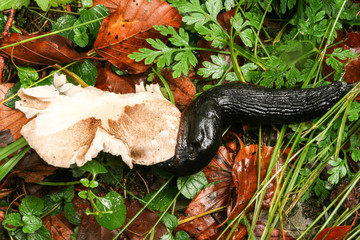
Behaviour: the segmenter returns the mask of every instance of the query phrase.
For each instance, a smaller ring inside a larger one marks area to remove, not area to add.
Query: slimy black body
[[[233,82],[213,88],[203,93],[190,104],[184,111],[182,115],[178,136],[175,156],[167,161],[158,164],[159,167],[175,175],[180,176],[190,175],[199,171],[208,164],[216,153],[221,143],[222,133],[225,127],[231,124],[245,122],[252,123],[275,124],[285,124],[310,120],[316,117],[323,115],[351,89],[353,85],[340,82],[317,88],[305,89],[272,89],[249,85],[238,82]]]

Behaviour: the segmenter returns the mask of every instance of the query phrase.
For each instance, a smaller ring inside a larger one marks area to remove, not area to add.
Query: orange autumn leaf
[[[219,181],[219,183],[210,186],[202,190],[192,201],[188,206],[184,216],[179,219],[180,220],[196,216],[210,210],[225,206],[227,205],[230,197],[230,193],[232,185],[231,170],[233,163],[233,155],[232,151],[222,146],[221,146],[213,159],[208,166],[203,169],[204,172],[209,182],[215,182]],[[219,212],[203,216],[182,224],[175,229],[175,232],[180,231],[185,231],[190,235],[191,239],[211,239],[215,238],[222,232],[217,228],[225,216],[225,211],[221,211]]]
[[[120,76],[115,73],[111,68],[111,64],[106,64],[105,67],[98,67],[98,75],[96,81],[95,87],[96,87],[102,90],[117,93],[123,94],[130,93],[135,93],[135,85],[140,84],[140,82],[146,82],[147,78],[148,77],[144,74],[132,75],[122,75]]]
[[[118,7],[114,12],[104,19],[99,30],[98,36],[94,45],[94,50],[99,54],[110,61],[114,65],[118,68],[129,73],[134,74],[145,72],[151,65],[145,65],[144,61],[138,62],[127,57],[131,53],[136,52],[141,48],[151,48],[151,45],[145,40],[148,38],[159,39],[166,43],[168,39],[152,28],[156,25],[162,25],[171,26],[177,28],[181,27],[182,18],[178,11],[166,2],[161,0],[128,0],[126,1],[120,1]]]
[[[111,13],[115,12],[119,4],[122,0],[94,0],[93,2],[93,6],[99,5],[99,4],[103,5],[108,8],[110,13]]]
[[[257,190],[259,154],[258,155],[259,145],[250,145],[241,149],[237,155],[235,161],[232,172],[234,182],[236,191],[236,198],[228,208],[228,219],[233,219],[244,210],[247,205],[254,194]],[[274,149],[273,147],[265,146],[261,146],[261,163],[260,182],[265,178],[270,162]],[[261,207],[269,207],[276,187],[276,181],[275,179],[268,184],[264,199]],[[247,208],[246,211],[247,212],[253,209]]]
[[[44,224],[44,225],[49,231],[51,235],[53,240],[66,240],[71,238],[71,234],[75,233],[74,232],[74,225],[70,224],[66,217],[64,213],[53,216],[49,216],[49,215],[45,216],[42,220]]]
[[[20,65],[32,66],[41,65],[50,65],[62,63],[67,63],[79,60],[86,58],[90,58],[84,53],[80,54],[73,49],[71,45],[71,41],[64,37],[57,35],[51,35],[37,39],[18,45],[12,47],[8,47],[0,50],[0,55],[13,60],[15,64]],[[2,47],[32,38],[40,36],[46,33],[40,32],[35,34],[26,34],[28,33],[21,34],[17,33],[13,33],[0,39],[0,47]]]
[[[350,226],[340,226],[330,227],[326,228],[319,233],[315,238],[314,240],[344,240],[348,233],[350,233],[351,230],[355,223],[357,216],[358,212],[356,212],[356,215],[353,222]]]
[[[0,145],[5,145],[17,140],[21,137],[20,131],[23,125],[24,125],[29,121],[22,112],[8,107],[0,103],[0,134],[1,138]],[[3,101],[7,92],[13,85],[12,83],[0,84],[0,102]]]
[[[188,76],[183,75],[179,77],[175,78],[173,76],[173,71],[168,69],[162,69],[161,74],[166,80],[174,97],[175,102],[177,107],[181,110],[185,109],[192,101],[195,96],[196,92],[196,90],[195,86]],[[161,80],[157,77],[155,77],[154,82],[159,84],[162,85]]]

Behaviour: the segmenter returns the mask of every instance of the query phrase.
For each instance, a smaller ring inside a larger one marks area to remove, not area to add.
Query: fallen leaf
[[[135,93],[135,85],[140,84],[140,82],[146,82],[147,78],[147,76],[143,74],[133,75],[122,75],[120,76],[115,73],[111,68],[111,64],[106,64],[105,67],[98,68],[98,78],[97,76],[95,87],[96,87],[102,90],[117,93],[123,94],[130,93]]]
[[[144,61],[138,62],[127,57],[128,54],[138,51],[141,48],[151,48],[151,45],[145,40],[148,38],[159,39],[167,43],[167,37],[163,36],[153,29],[153,25],[165,25],[177,28],[181,27],[182,18],[178,11],[166,2],[161,0],[153,0],[149,2],[148,0],[130,0],[126,1],[120,1],[117,10],[104,19],[102,23],[93,49],[99,54],[107,59],[118,68],[129,73],[134,74],[145,72],[151,65],[145,65]]]
[[[228,206],[228,219],[233,219],[243,211],[256,191],[257,190],[258,174],[258,166],[259,160],[258,152],[259,148],[258,145],[249,145],[239,151],[236,157],[232,172],[233,180],[235,185],[236,193],[235,199],[232,204]],[[273,147],[263,146],[261,148],[261,163],[260,182],[264,179],[273,153]],[[276,185],[276,179],[269,183],[262,205],[262,207],[269,207],[273,196]],[[247,208],[246,211],[247,212],[253,209]]]
[[[15,141],[21,137],[20,131],[23,125],[24,125],[29,121],[21,111],[10,108],[1,104],[0,107],[0,147],[4,147],[8,144]],[[2,102],[7,92],[13,85],[12,83],[0,84],[0,102]]]
[[[15,170],[19,171],[18,172],[17,175],[25,180],[25,182],[30,183],[35,183],[40,182],[46,178],[47,177],[54,174],[54,173],[58,168],[52,166],[47,164],[44,160],[42,160],[34,150],[30,150],[29,154],[22,158],[20,162],[15,166]]]
[[[109,230],[104,227],[99,225],[96,220],[94,215],[85,215],[85,213],[83,217],[82,215],[82,221],[79,227],[77,236],[77,240],[105,240],[112,239],[118,234],[118,230]]]
[[[210,210],[225,206],[228,204],[230,197],[230,192],[232,185],[231,171],[233,160],[233,153],[228,149],[222,146],[221,146],[217,153],[208,166],[203,169],[204,172],[209,182],[214,182],[219,181],[219,183],[210,186],[202,190],[192,201],[188,206],[184,216],[179,219],[179,221],[196,216]],[[192,239],[210,239],[217,236],[222,231],[217,227],[224,219],[226,216],[225,210],[211,214],[206,215],[180,225],[174,230],[175,232],[183,230],[187,232]]]
[[[315,238],[314,240],[343,240],[351,230],[355,223],[357,216],[358,213],[356,211],[356,215],[352,224],[353,225],[347,226],[340,226],[330,227],[326,228],[319,233]]]
[[[132,240],[140,240],[144,239],[144,237],[159,219],[158,215],[151,211],[146,208],[127,228],[125,231],[125,235]],[[139,211],[144,206],[135,200],[125,199],[126,209],[127,209],[126,218],[124,225],[126,225]],[[162,236],[168,233],[168,231],[164,224],[161,221],[154,229],[155,234],[153,239],[156,239],[160,240]],[[150,235],[145,239],[150,239]]]
[[[109,13],[111,13],[115,12],[118,7],[119,3],[123,0],[94,0],[93,2],[93,6],[95,6],[101,4],[108,8],[109,9]]]
[[[74,226],[71,224],[69,222],[65,216],[64,213],[53,216],[48,215],[41,219],[43,220],[44,226],[48,229],[53,240],[66,240],[71,239],[71,234],[75,233],[74,232]]]
[[[89,58],[85,53],[79,54],[72,48],[70,40],[66,38],[59,35],[51,35],[20,44],[12,47],[8,47],[0,50],[0,55],[13,60],[15,64],[24,66],[49,65],[64,63],[68,63],[86,58]],[[10,44],[17,43],[34,37],[38,37],[46,33],[44,32],[40,32],[35,34],[27,34],[11,33],[10,36],[6,36],[0,39],[0,47],[6,46]]]
[[[276,228],[274,228],[272,232],[269,240],[280,240],[278,239],[285,240],[294,240],[296,239],[289,234],[287,233],[284,234],[286,235],[282,236],[280,231]],[[265,224],[261,221],[257,221],[254,232],[256,239],[260,240],[263,235],[264,230],[265,228]]]
[[[177,107],[181,110],[185,109],[191,102],[195,96],[196,92],[196,89],[189,77],[183,75],[175,79],[172,75],[173,71],[168,69],[162,69],[161,74],[165,79],[168,84],[173,95]],[[154,82],[162,85],[161,81],[157,76],[154,80]]]
[[[342,208],[343,207],[346,209],[350,209],[350,210],[356,207],[360,200],[358,195],[359,193],[357,189],[357,187],[354,187],[347,196],[345,200],[342,204]],[[331,202],[334,201],[349,184],[349,182],[342,182],[335,186],[334,190],[332,190],[330,196],[330,200]]]
[[[337,48],[341,48],[344,50],[350,50],[359,54],[360,52],[360,34],[356,32],[346,32],[346,38],[339,30],[337,33],[338,34],[336,42],[340,44],[336,44],[332,47],[326,50],[326,54],[330,54]],[[345,71],[344,80],[349,83],[355,83],[360,81],[360,57],[353,59],[347,59],[343,60],[337,59],[341,62],[345,64]],[[333,74],[334,70],[331,66],[327,65],[325,61],[328,57],[324,57],[324,60],[322,64],[322,70],[323,76],[328,76],[326,80],[333,81]]]

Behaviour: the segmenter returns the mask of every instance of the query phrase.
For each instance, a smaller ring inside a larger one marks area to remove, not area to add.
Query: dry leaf
[[[344,37],[342,33],[338,30],[336,42],[341,42],[338,44],[334,44],[334,46],[326,50],[326,54],[330,54],[337,48],[341,48],[344,50],[350,50],[359,54],[360,52],[360,34],[356,32],[346,32],[346,37]],[[360,57],[353,59],[347,59],[343,60],[337,59],[341,62],[345,64],[345,71],[344,80],[349,83],[356,83],[360,81]],[[323,76],[328,76],[326,80],[333,81],[333,74],[334,70],[331,66],[326,64],[326,59],[329,58],[325,56],[322,65],[322,70]]]
[[[236,193],[235,199],[232,203],[228,208],[228,219],[232,219],[234,218],[243,211],[256,191],[257,190],[258,174],[258,165],[259,161],[258,150],[259,149],[258,145],[250,145],[243,148],[239,151],[236,157],[232,172],[233,180],[235,185]],[[261,148],[261,165],[260,182],[264,179],[273,153],[273,147],[263,146]],[[273,196],[276,185],[276,180],[274,179],[268,186],[262,206],[265,207],[269,206]],[[253,209],[248,208],[246,211],[247,212]]]
[[[25,180],[25,182],[30,183],[35,183],[43,181],[47,176],[53,175],[57,168],[49,165],[43,160],[42,160],[34,150],[30,150],[28,154],[20,160],[20,161],[15,167],[16,172],[18,170],[17,175]]]
[[[164,1],[160,0],[128,0],[126,1],[120,1],[117,10],[104,19],[101,25],[94,47],[97,53],[106,58],[118,68],[129,73],[134,74],[145,72],[151,65],[145,65],[143,61],[137,63],[126,56],[137,51],[141,48],[149,48],[152,46],[145,40],[148,38],[159,39],[165,42],[167,38],[163,36],[153,29],[153,25],[165,25],[177,28],[181,26],[182,17],[177,10]]]
[[[29,121],[21,111],[10,108],[1,104],[0,107],[0,147],[3,147],[10,143],[15,141],[21,137],[20,131],[23,125]],[[2,102],[7,92],[13,85],[12,83],[0,84],[0,102]]]
[[[352,224],[353,225],[347,226],[340,226],[330,227],[326,228],[319,233],[315,238],[314,240],[344,240],[348,233],[350,233],[351,230],[355,223],[357,216],[358,213],[356,211],[356,215]]]
[[[75,233],[74,232],[74,226],[71,224],[69,222],[65,216],[64,213],[53,216],[48,215],[43,218],[42,219],[43,222],[45,227],[49,230],[51,237],[52,240],[66,240],[71,239],[71,234]]]
[[[192,101],[195,96],[196,92],[196,89],[189,77],[183,75],[175,79],[172,75],[173,71],[168,69],[162,69],[161,74],[166,80],[174,97],[175,102],[177,107],[181,110],[185,109]],[[154,81],[156,83],[161,84],[160,78],[156,77]]]
[[[98,224],[96,220],[94,215],[87,215],[83,214],[82,219],[82,221],[79,227],[77,236],[77,240],[107,240],[112,239],[118,234],[118,230],[109,230],[102,226]],[[120,238],[123,239],[125,238]]]
[[[138,85],[143,82],[146,82],[147,78],[148,77],[144,74],[132,75],[122,75],[120,76],[115,73],[114,72],[111,68],[111,64],[107,64],[102,68],[98,68],[98,76],[96,80],[96,85],[94,86],[102,90],[117,93],[123,94],[130,93],[135,93],[135,85]]]
[[[296,239],[289,234],[287,233],[284,234],[286,235],[282,236],[280,231],[276,228],[274,228],[272,232],[269,240],[294,240]],[[260,240],[263,234],[265,228],[265,224],[261,221],[257,221],[254,232],[256,239]]]
[[[232,185],[231,171],[233,160],[233,154],[225,147],[221,146],[213,159],[208,166],[203,169],[204,172],[209,182],[219,181],[219,183],[210,186],[202,190],[192,201],[188,206],[184,216],[178,220],[183,220],[190,217],[196,216],[210,210],[225,206],[228,204],[230,197],[230,193]],[[192,239],[208,239],[215,238],[222,231],[218,229],[218,225],[226,218],[225,211],[209,214],[178,226],[174,231],[186,231]]]
[[[115,12],[118,7],[119,3],[124,0],[94,0],[93,2],[93,6],[95,6],[101,4],[108,8],[110,13],[111,13]]]
[[[144,237],[159,219],[158,215],[154,213],[147,209],[146,209],[126,228],[125,234],[129,239],[134,240],[140,240],[144,239]],[[138,202],[134,200],[125,199],[126,211],[127,209],[126,217],[124,225],[125,225],[139,212],[143,205]],[[155,228],[154,232],[155,232],[153,240],[154,239],[160,240],[162,236],[168,233],[168,231],[164,224],[161,221]],[[149,235],[146,239],[150,239]]]
[[[64,37],[57,35],[51,35],[46,37],[45,37],[28,42],[12,47],[5,48],[0,50],[0,55],[13,60],[15,64],[20,65],[26,66],[33,65],[31,66],[42,65],[50,65],[62,63],[67,63],[83,59],[88,57],[85,53],[79,54],[72,48],[70,40]],[[7,36],[0,39],[0,47],[15,43],[45,34],[44,32],[33,34],[27,34],[11,33],[9,37]]]

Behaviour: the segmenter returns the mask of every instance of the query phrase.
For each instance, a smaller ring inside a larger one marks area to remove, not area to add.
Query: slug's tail
[[[254,86],[249,86],[242,84],[229,84],[224,89],[227,95],[231,98],[226,101],[222,101],[222,108],[227,119],[229,119],[229,123],[236,122],[255,122],[269,124],[284,124],[298,122],[307,121],[320,116],[325,113],[353,88],[354,84],[349,84],[342,82],[338,82],[318,88],[304,89],[271,89]],[[232,95],[228,95],[231,91]]]

